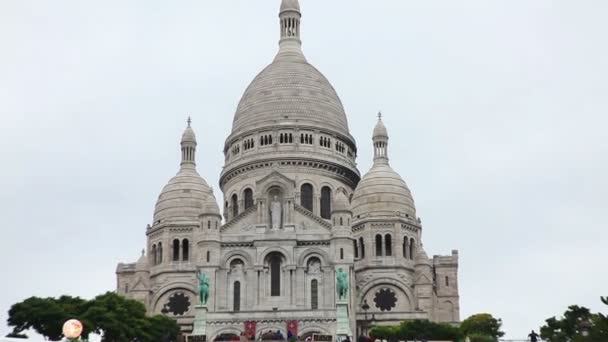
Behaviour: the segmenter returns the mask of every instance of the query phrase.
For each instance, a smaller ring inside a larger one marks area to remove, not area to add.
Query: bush
[[[491,336],[482,334],[475,333],[468,336],[470,341],[471,342],[495,342],[498,340],[497,339]]]

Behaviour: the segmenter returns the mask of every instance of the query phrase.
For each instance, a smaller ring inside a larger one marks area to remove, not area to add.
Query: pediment
[[[415,284],[433,284],[433,281],[424,273],[422,273],[416,277]]]
[[[251,234],[255,232],[255,227],[257,224],[257,211],[255,206],[249,210],[244,212],[231,221],[227,223],[221,227],[221,234]]]
[[[147,287],[141,277],[139,277],[136,281],[134,286],[132,286],[131,291],[146,291],[147,289]]]
[[[294,190],[296,186],[296,181],[286,176],[280,172],[275,170],[256,182],[256,188],[262,191],[258,191],[258,195],[264,196],[268,191],[268,190],[274,186],[277,186],[283,189],[284,192],[287,197],[293,197]]]
[[[294,211],[294,217],[295,223],[298,228],[298,234],[304,234],[316,232],[322,233],[326,233],[331,232],[332,227],[330,223],[323,219],[314,215],[314,214],[300,207],[296,207]]]

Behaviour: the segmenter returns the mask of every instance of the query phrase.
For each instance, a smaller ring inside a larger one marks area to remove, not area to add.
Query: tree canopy
[[[563,316],[559,318],[553,317],[547,319],[545,325],[541,327],[540,332],[542,338],[550,342],[587,342],[608,341],[608,317],[600,313],[593,313],[587,308],[574,305],[568,307]]]
[[[466,336],[477,335],[488,336],[496,339],[503,336],[505,334],[501,330],[502,323],[501,319],[494,318],[491,314],[487,313],[480,313],[471,316],[466,319],[461,323],[460,328],[462,333]]]
[[[24,330],[32,329],[51,341],[60,341],[63,337],[62,330],[63,322],[74,317],[83,323],[83,339],[93,332],[100,334],[104,342],[125,342],[137,338],[143,342],[157,342],[169,338],[175,339],[179,333],[179,327],[175,321],[165,316],[146,316],[146,311],[144,305],[138,301],[127,299],[112,292],[108,292],[88,301],[77,297],[63,296],[56,298],[47,298],[31,297],[21,302],[14,304],[9,310],[8,325],[14,328],[10,335],[20,335]]]
[[[458,327],[443,323],[437,323],[426,320],[413,320],[411,321],[405,321],[396,326],[384,326],[374,327],[371,331],[371,335],[378,338],[389,340],[389,341],[422,339],[433,340],[459,340],[461,337],[461,333]]]

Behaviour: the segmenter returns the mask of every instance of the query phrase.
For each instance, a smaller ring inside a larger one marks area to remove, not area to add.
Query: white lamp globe
[[[71,339],[75,339],[79,337],[80,337],[81,333],[82,333],[83,327],[81,322],[75,319],[71,319],[67,321],[66,321],[63,326],[63,334],[66,338]]]

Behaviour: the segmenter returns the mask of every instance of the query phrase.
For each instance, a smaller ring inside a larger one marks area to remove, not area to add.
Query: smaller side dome
[[[335,198],[332,212],[340,212],[338,211],[347,212],[351,212],[350,204],[348,199],[345,194],[344,191],[338,191]]]
[[[195,157],[196,151],[196,138],[194,132],[190,126],[191,121],[189,117],[187,127],[182,135],[181,146],[181,152],[182,156],[179,171],[168,183],[162,190],[157,201],[153,218],[153,224],[164,221],[197,220],[199,216],[203,213],[203,208],[207,202],[214,199],[213,193],[211,189],[205,181],[198,173],[196,169]]]
[[[404,216],[413,219],[416,217],[416,213],[414,201],[410,190],[405,182],[398,173],[393,170],[389,164],[388,151],[388,134],[379,114],[377,123],[373,133],[374,163],[372,167],[359,183],[353,195],[352,204],[353,215],[356,219],[366,217],[385,217]]]

